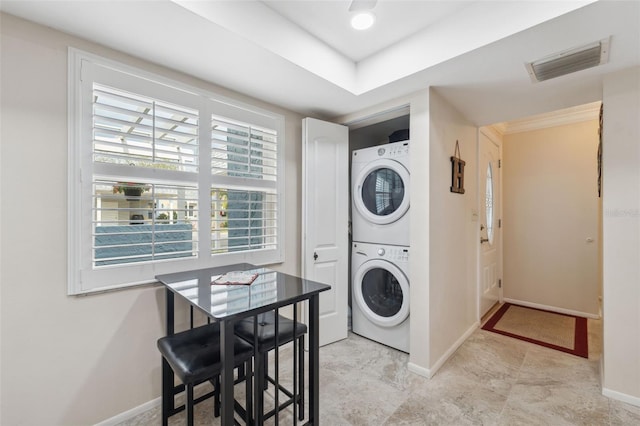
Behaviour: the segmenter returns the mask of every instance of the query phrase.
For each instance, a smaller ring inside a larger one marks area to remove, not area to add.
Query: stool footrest
[[[266,420],[274,416],[276,412],[279,412],[290,405],[294,403],[293,397],[284,402],[280,404],[280,408],[278,409],[275,408],[264,414],[264,420]]]
[[[213,390],[199,397],[194,399],[194,404],[196,404],[209,398],[215,395],[215,390]]]
[[[198,397],[199,398],[194,398],[194,405],[203,401],[215,395],[215,390],[211,391]],[[169,416],[173,415],[185,410],[185,404],[182,404],[182,405],[175,407],[169,411]],[[180,386],[176,386],[177,389]]]
[[[286,388],[282,385],[278,383],[276,383],[274,379],[272,377],[268,376],[267,375],[267,380],[273,384],[273,385],[278,386],[279,390],[289,397],[289,398],[293,398],[293,393]],[[300,396],[299,394],[298,397]]]
[[[268,376],[265,378],[270,382],[286,395],[289,399],[284,402],[280,403],[278,409],[275,408],[265,414],[264,417],[265,420],[275,415],[275,413],[280,411],[292,404],[301,401],[301,396],[299,393],[294,400],[294,394],[282,385],[278,383],[277,384],[272,377]]]

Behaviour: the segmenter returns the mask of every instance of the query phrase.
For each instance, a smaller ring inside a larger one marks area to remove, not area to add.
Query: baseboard
[[[599,363],[599,375],[598,373],[599,383],[602,390],[604,387],[603,379],[604,377],[604,357],[602,356],[600,356]]]
[[[475,322],[443,355],[432,367],[430,370],[433,376],[442,366],[465,341],[480,325],[480,322]]]
[[[464,342],[479,326],[480,322],[476,322],[443,354],[443,356],[429,369],[427,369],[410,362],[408,364],[408,370],[424,377],[431,378]]]
[[[121,413],[115,416],[100,422],[94,426],[114,426],[118,424],[133,418],[138,415],[144,412],[154,408],[161,405],[161,397],[156,398],[156,399],[149,401],[131,409]]]
[[[602,318],[597,314],[589,313],[578,311],[540,304],[507,298],[504,298],[504,302],[532,308],[544,310],[557,313],[564,314],[593,319],[598,319]]]
[[[432,376],[430,370],[423,367],[417,365],[413,363],[409,362],[407,365],[409,371],[413,372],[414,373],[427,378],[431,378]]]
[[[635,406],[640,407],[640,398],[614,391],[603,387],[602,390],[602,395],[607,397],[613,399]]]

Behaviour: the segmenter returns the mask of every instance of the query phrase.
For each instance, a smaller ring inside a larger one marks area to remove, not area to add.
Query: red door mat
[[[483,325],[482,329],[507,336],[578,356],[588,358],[588,341],[587,322],[585,318],[506,303]]]

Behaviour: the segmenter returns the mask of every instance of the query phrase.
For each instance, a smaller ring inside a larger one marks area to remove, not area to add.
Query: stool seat
[[[261,353],[267,352],[275,348],[275,314],[272,310],[268,312],[258,315],[257,339],[258,345],[258,351]],[[307,332],[307,326],[299,322],[296,323],[295,335],[293,327],[294,321],[279,315],[278,318],[278,344],[281,345],[291,342],[294,338],[298,338]],[[235,326],[235,334],[250,343],[254,343],[254,318],[247,318],[237,322]]]
[[[198,383],[211,378],[219,374],[222,368],[220,360],[220,328],[217,322],[161,338],[157,341],[158,348],[173,370],[183,383]],[[253,346],[241,339],[234,337],[234,365],[238,367],[253,357]]]

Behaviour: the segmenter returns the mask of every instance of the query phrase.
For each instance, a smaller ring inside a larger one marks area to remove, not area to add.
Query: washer
[[[409,264],[409,247],[404,247],[354,242],[352,246],[352,332],[402,351],[409,353],[410,330],[409,325],[409,282],[408,278]]]
[[[352,151],[352,215],[353,241],[406,246],[410,246],[409,221],[409,140]]]

